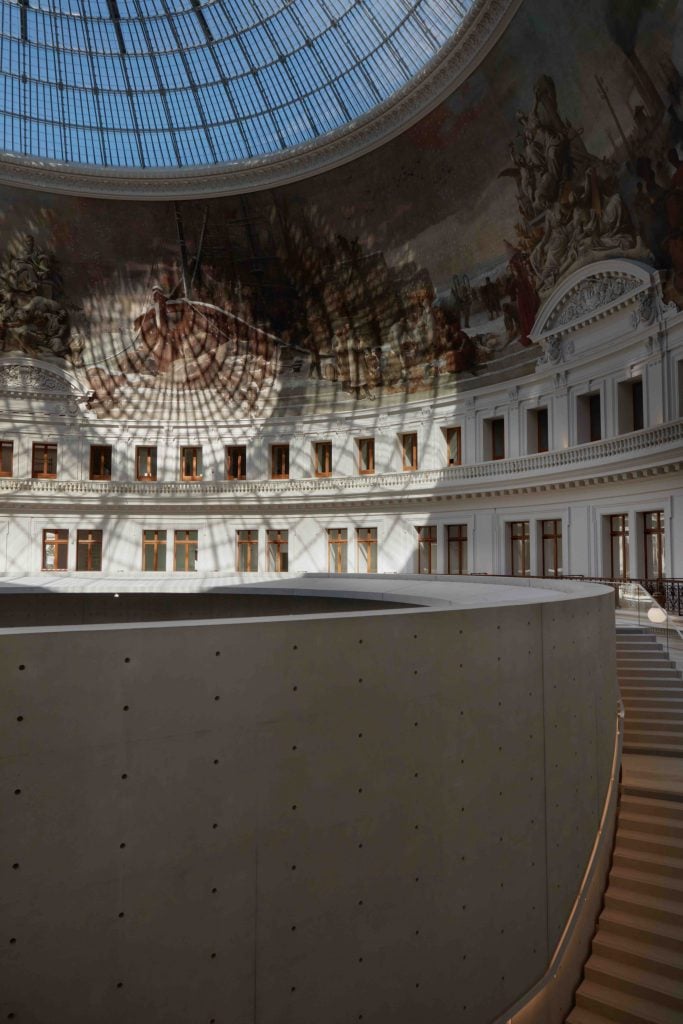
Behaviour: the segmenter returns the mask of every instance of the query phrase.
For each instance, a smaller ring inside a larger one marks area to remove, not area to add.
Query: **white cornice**
[[[314,142],[250,161],[174,170],[148,170],[118,169],[47,161],[0,153],[0,183],[23,188],[92,197],[158,200],[207,197],[259,191],[319,174],[365,154],[400,134],[427,114],[452,93],[472,72],[494,46],[521,5],[522,0],[475,0],[473,7],[451,40],[410,83],[368,114]]]

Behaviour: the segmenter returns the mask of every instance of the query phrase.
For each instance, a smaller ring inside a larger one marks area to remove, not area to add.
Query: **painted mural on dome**
[[[201,409],[223,420],[264,415],[277,404],[285,410],[379,404],[412,394],[427,397],[531,372],[539,353],[528,337],[540,305],[565,275],[594,261],[618,257],[642,261],[662,270],[667,300],[683,305],[683,27],[682,0],[526,0],[499,43],[478,69],[452,97],[401,137],[352,163],[302,183],[246,196],[175,204],[108,202],[6,190],[0,195],[0,352],[51,360],[71,368],[92,393],[91,406],[98,416],[182,416],[201,398]]]

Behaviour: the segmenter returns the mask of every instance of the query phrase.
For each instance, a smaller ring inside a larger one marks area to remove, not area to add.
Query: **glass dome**
[[[355,121],[387,101],[430,62],[457,30],[477,0],[1,0],[0,60],[2,119],[1,149],[7,154],[107,168],[186,168],[262,158],[310,143]]]

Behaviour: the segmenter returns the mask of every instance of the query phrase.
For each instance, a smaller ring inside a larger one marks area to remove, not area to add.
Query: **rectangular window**
[[[108,445],[90,445],[90,480],[110,480],[112,468],[112,447]]]
[[[272,572],[288,572],[288,530],[267,530],[267,571]]]
[[[527,450],[529,454],[547,452],[549,449],[549,429],[548,408],[529,409],[527,416]]]
[[[416,432],[401,434],[402,464],[403,471],[413,471],[418,469],[418,441]]]
[[[226,467],[226,480],[246,480],[246,446],[240,445],[230,445],[225,447]]]
[[[345,529],[336,528],[327,530],[328,540],[328,572],[333,573],[346,573],[348,570],[348,531]]]
[[[375,442],[374,438],[362,438],[357,440],[358,452],[358,464],[359,474],[364,475],[370,475],[375,473]]]
[[[358,528],[356,533],[357,549],[357,571],[360,573],[376,573],[378,561],[377,556],[378,541],[376,528]]]
[[[332,475],[332,442],[324,441],[326,442],[316,442],[314,445],[314,472],[316,477],[328,477]]]
[[[45,479],[56,478],[57,474],[57,444],[39,444],[33,443],[32,466],[32,477],[38,479]]]
[[[13,473],[13,441],[0,441],[0,477],[12,477]]]
[[[509,556],[510,576],[530,576],[530,534],[528,521],[516,521],[508,524],[509,536]]]
[[[490,420],[491,442],[491,460],[500,460],[505,458],[505,422],[503,417],[498,417]]]
[[[77,562],[76,567],[78,571],[102,571],[102,540],[103,534],[101,530],[77,530]]]
[[[436,526],[429,525],[417,527],[417,572],[420,574],[432,574],[437,572],[437,530]]]
[[[554,519],[541,521],[542,567],[542,576],[547,577],[558,577],[562,575],[562,519]]]
[[[646,579],[663,578],[665,569],[664,554],[664,516],[662,511],[643,513],[643,539],[644,561],[644,574]]]
[[[238,572],[258,572],[258,530],[237,530],[237,553],[236,563]]]
[[[289,444],[278,444],[271,446],[271,479],[289,479]]]
[[[618,430],[621,434],[643,429],[644,423],[643,396],[643,388],[642,379],[634,378],[619,383],[617,389],[617,406]]]
[[[43,533],[42,554],[42,569],[46,571],[66,570],[68,566],[68,553],[69,531],[64,529],[44,529]]]
[[[176,530],[174,536],[174,570],[184,572],[197,571],[198,546],[198,530]]]
[[[457,524],[446,526],[447,552],[447,572],[450,574],[463,574],[467,573],[467,524]]]
[[[587,443],[600,440],[602,432],[601,423],[601,398],[599,392],[580,396],[577,400],[577,443]]]
[[[139,481],[157,481],[157,446],[138,446],[136,449],[136,479]]]
[[[461,427],[452,427],[446,429],[445,433],[446,445],[447,465],[452,466],[460,465],[462,460],[461,455]]]
[[[166,556],[167,534],[166,530],[143,530],[143,571],[154,572],[162,572],[166,570]]]
[[[627,514],[609,515],[610,553],[610,578],[615,579],[625,579],[629,577],[629,527]]]
[[[202,450],[201,446],[185,446],[181,448],[181,480],[188,481],[200,481],[203,479],[202,456]]]

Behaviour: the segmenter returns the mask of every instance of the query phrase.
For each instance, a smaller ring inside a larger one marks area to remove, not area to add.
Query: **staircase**
[[[591,951],[567,1024],[683,1024],[683,792],[650,772],[647,781],[621,785],[614,850],[606,893]],[[638,629],[617,627],[617,667],[625,713],[624,751],[626,764],[629,754],[654,755],[665,766],[664,758],[683,757],[683,679],[654,636]]]

